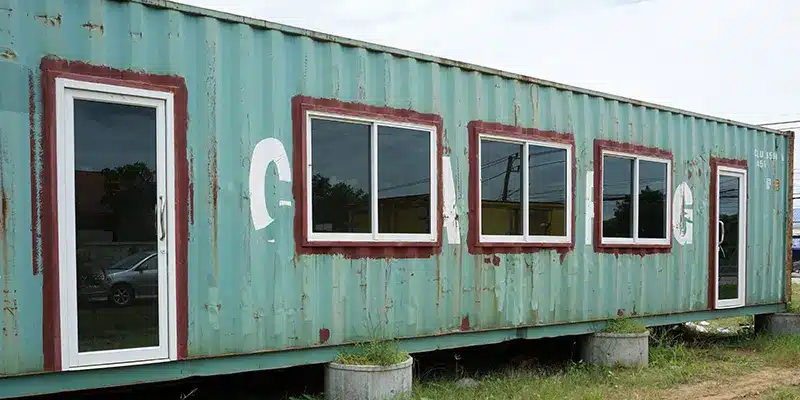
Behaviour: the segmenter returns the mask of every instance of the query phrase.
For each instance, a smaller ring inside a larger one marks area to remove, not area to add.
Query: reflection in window
[[[147,257],[155,254],[157,237],[155,207],[157,198],[156,143],[156,108],[75,99],[73,104],[75,205],[76,273],[78,304],[77,316],[78,332],[78,352],[85,352],[155,346],[159,345],[158,330],[158,274],[143,277],[134,269]],[[155,268],[156,273],[158,256],[154,256]]]
[[[616,155],[604,154],[602,174],[602,238],[631,239],[627,243],[636,243],[641,239],[656,239],[667,240],[668,176],[669,161],[646,159],[633,155]]]
[[[379,233],[430,233],[431,229],[430,138],[430,132],[393,127],[379,126],[378,131],[378,178],[379,184],[378,201]]]
[[[555,145],[535,144],[520,140],[500,140],[482,137],[480,141],[481,235],[488,241],[496,241],[492,236],[512,236],[501,240],[525,242],[543,240],[542,237],[554,237],[556,242],[567,242],[568,200],[571,194],[570,181],[568,177],[568,149],[566,145]],[[524,217],[526,206],[528,216]],[[525,223],[529,224],[525,233]]]
[[[633,237],[632,200],[633,191],[634,159],[605,155],[603,159],[603,202],[602,206],[603,216],[603,237]]]
[[[638,226],[640,238],[665,238],[667,233],[666,230],[667,213],[666,206],[667,184],[667,166],[665,163],[639,160],[639,222]]]
[[[311,157],[312,233],[334,233],[365,234],[369,236],[357,240],[368,240],[377,238],[382,234],[433,235],[432,224],[435,207],[433,206],[434,170],[432,163],[433,131],[404,127],[389,126],[378,122],[355,122],[311,117]],[[422,238],[412,236],[397,240],[430,240],[429,236]]]
[[[553,148],[535,145],[529,145],[529,215],[530,221],[529,230],[531,235],[552,236],[566,236],[567,217],[566,213],[567,197],[567,150],[563,148]]]
[[[318,119],[311,119],[311,159],[312,227],[314,232],[367,233],[371,231],[370,207],[370,125]]]
[[[521,235],[522,231],[521,214],[522,216],[521,189],[522,174],[521,167],[523,145],[490,140],[481,139],[481,230],[483,235]]]

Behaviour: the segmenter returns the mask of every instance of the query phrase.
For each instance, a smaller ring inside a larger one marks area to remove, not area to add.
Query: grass
[[[542,363],[537,361],[513,365],[483,373],[465,373],[458,365],[446,367],[452,369],[431,379],[426,371],[416,374],[413,399],[417,400],[526,399],[646,399],[703,397],[694,395],[675,395],[676,390],[691,389],[700,382],[719,382],[718,394],[726,392],[730,383],[747,375],[773,370],[789,371],[800,370],[800,336],[769,336],[757,334],[751,329],[743,329],[753,325],[753,316],[740,316],[707,321],[709,332],[697,332],[683,326],[651,329],[649,355],[649,367],[640,369],[610,368],[587,365],[581,362]],[[769,400],[800,399],[800,386],[788,386],[769,390],[752,397]],[[622,333],[640,332],[645,328],[631,319],[613,319],[603,331]],[[457,379],[468,376],[479,381],[479,386],[472,388],[459,387]],[[800,301],[800,283],[792,286],[793,297]],[[716,328],[726,328],[730,334],[719,334]],[[311,400],[322,397],[307,396],[294,399]]]
[[[617,319],[609,320],[607,324],[600,332],[608,333],[627,334],[642,333],[647,331],[647,327],[629,318],[619,318]]]
[[[344,351],[336,356],[336,362],[343,364],[356,365],[375,365],[384,366],[393,365],[405,361],[409,357],[408,353],[401,351],[395,341],[387,340],[374,340],[354,345],[352,350]]]
[[[800,336],[775,338],[749,335],[748,337],[711,335],[689,338],[679,338],[671,334],[656,334],[650,349],[650,367],[643,369],[613,369],[573,363],[555,367],[538,367],[498,371],[479,378],[481,386],[471,389],[458,388],[452,380],[429,381],[416,382],[415,399],[551,399],[660,398],[664,391],[679,385],[735,376],[759,370],[767,366],[791,368],[800,366]]]
[[[796,386],[788,386],[790,387],[781,388],[765,393],[759,399],[768,400],[791,400],[800,399],[800,387]]]

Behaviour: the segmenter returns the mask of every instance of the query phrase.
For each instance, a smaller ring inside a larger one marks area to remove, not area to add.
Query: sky
[[[291,0],[180,0],[179,2],[457,60],[637,99],[755,124],[800,119],[800,48],[797,43],[800,34],[800,1],[792,0],[492,0]]]

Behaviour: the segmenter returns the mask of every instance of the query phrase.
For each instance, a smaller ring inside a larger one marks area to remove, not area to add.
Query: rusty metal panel
[[[188,91],[188,157],[190,182],[189,209],[188,354],[195,357],[346,343],[367,336],[367,325],[381,324],[392,337],[415,337],[455,332],[597,320],[622,315],[655,315],[708,309],[708,268],[710,157],[747,159],[749,178],[747,305],[783,302],[785,287],[787,189],[790,176],[788,138],[775,132],[611,96],[418,55],[302,31],[224,15],[162,1],[58,0],[0,0],[0,153],[0,191],[3,207],[0,222],[3,298],[0,373],[10,374],[42,370],[42,283],[38,258],[46,244],[38,242],[41,133],[39,62],[46,55],[119,68],[185,77]],[[267,207],[274,222],[255,230],[250,209],[249,171],[256,143],[273,137],[290,159],[292,152],[291,99],[298,94],[441,115],[444,123],[444,144],[452,175],[458,231],[446,231],[441,251],[431,258],[353,259],[337,255],[299,255],[295,253],[293,184],[283,179],[273,163],[265,176]],[[517,254],[470,255],[467,246],[468,197],[468,122],[475,120],[574,134],[576,149],[575,247],[564,256],[554,251]],[[685,183],[693,197],[672,199],[691,236],[673,233],[671,254],[597,254],[591,242],[591,220],[584,217],[592,208],[593,142],[597,137],[670,150],[673,154],[673,190]],[[776,154],[776,162],[761,162]]]

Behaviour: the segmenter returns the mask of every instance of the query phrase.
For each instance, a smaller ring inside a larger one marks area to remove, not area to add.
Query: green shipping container
[[[786,309],[791,231],[792,133],[781,132],[444,59],[159,0],[0,0],[0,255],[2,294],[0,353],[0,398],[238,372],[331,361],[342,346],[378,333],[396,338],[411,352],[594,332],[610,318],[635,316],[648,326],[735,315],[774,313]]]

